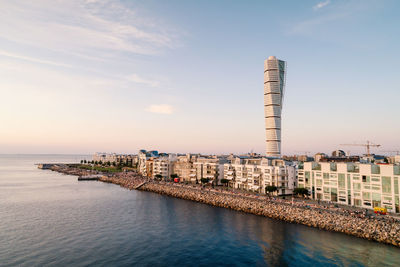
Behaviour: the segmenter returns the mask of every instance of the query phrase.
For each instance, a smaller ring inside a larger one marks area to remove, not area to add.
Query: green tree
[[[160,180],[164,177],[160,174],[156,174],[155,177],[156,180]]]
[[[304,188],[295,188],[293,191],[294,194],[300,195],[304,197],[305,196],[309,194],[308,189]]]
[[[274,192],[277,191],[278,188],[277,187],[273,185],[268,185],[270,186],[266,186],[265,190],[268,194],[269,196],[269,194]]]
[[[174,179],[180,177],[176,174],[172,174],[170,175],[171,179]]]
[[[100,159],[99,164],[100,165],[104,164],[103,163]]]
[[[209,178],[201,178],[201,183],[204,184],[208,183],[210,180]]]
[[[86,158],[83,162],[84,162],[85,165],[87,162]]]
[[[227,186],[229,182],[229,180],[227,179],[221,179],[221,183],[226,185]]]
[[[114,161],[113,160],[112,164],[115,168],[116,165],[116,162]]]
[[[82,160],[80,162],[82,165],[84,161]]]

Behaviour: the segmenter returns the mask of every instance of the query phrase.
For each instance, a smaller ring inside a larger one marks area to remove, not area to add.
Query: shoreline
[[[210,190],[198,188],[188,185],[159,182],[145,178],[136,173],[115,173],[109,176],[102,176],[99,181],[115,184],[130,190],[136,189],[137,190],[151,192],[214,206],[266,217],[291,223],[299,224],[324,230],[333,232],[337,232],[393,246],[400,247],[400,221],[389,217],[370,217],[344,210],[326,209],[322,207],[313,207],[296,202],[280,201],[262,198],[261,199],[223,190]],[[67,168],[50,168],[55,171],[71,175],[82,175],[83,170],[66,167]]]

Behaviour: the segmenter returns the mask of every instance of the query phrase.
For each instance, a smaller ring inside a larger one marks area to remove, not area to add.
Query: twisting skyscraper
[[[281,157],[281,114],[284,92],[285,82],[286,62],[281,60],[276,59],[276,57],[270,56],[264,63],[264,110],[265,114],[266,136],[266,153],[267,157]]]

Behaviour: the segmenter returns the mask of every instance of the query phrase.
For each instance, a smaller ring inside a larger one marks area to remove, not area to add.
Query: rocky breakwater
[[[254,199],[244,196],[228,194],[223,192],[216,192],[194,188],[182,187],[169,184],[151,183],[145,183],[140,190],[153,192],[179,198],[198,202],[219,207],[227,208],[235,210],[285,221],[291,223],[295,223],[330,231],[339,232],[358,237],[400,247],[400,221],[389,217],[376,217],[362,216],[354,213],[337,212],[327,209],[291,204],[286,202],[282,202]]]
[[[128,172],[126,173],[116,173],[110,176],[103,176],[98,180],[103,182],[116,184],[121,186],[122,187],[132,190],[137,188],[137,186],[141,185],[146,182],[149,181],[145,178],[144,178],[140,175],[134,172]]]

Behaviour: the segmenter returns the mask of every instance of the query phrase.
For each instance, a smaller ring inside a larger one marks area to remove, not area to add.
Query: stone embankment
[[[154,182],[145,178],[134,172],[129,172],[125,173],[104,174],[99,180],[104,182],[116,184],[131,190],[140,186],[139,190],[157,193],[183,199],[244,212],[267,217],[284,221],[291,223],[295,223],[330,231],[339,232],[358,237],[400,247],[400,220],[387,216],[366,216],[360,211],[328,207],[321,205],[311,205],[306,202],[277,200],[241,193],[236,193],[226,190],[205,189],[197,186],[178,185],[171,183]],[[96,172],[62,166],[52,168],[52,170],[72,175],[79,175],[100,174]]]

